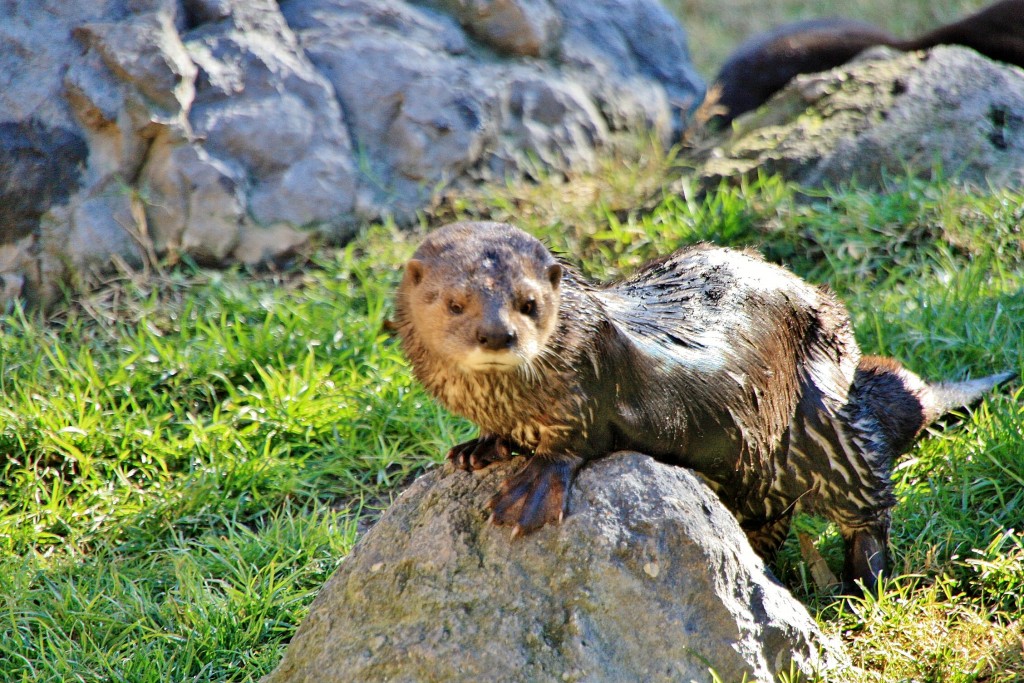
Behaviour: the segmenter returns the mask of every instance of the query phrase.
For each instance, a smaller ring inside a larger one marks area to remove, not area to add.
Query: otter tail
[[[861,358],[856,372],[854,387],[859,413],[871,417],[882,431],[883,441],[888,444],[893,457],[907,451],[921,431],[952,410],[969,407],[982,399],[984,395],[1016,375],[1013,371],[983,378],[958,382],[928,383],[893,359],[871,356]]]
[[[968,407],[978,402],[988,393],[997,387],[1015,377],[1017,373],[1013,372],[1006,372],[982,378],[957,382],[949,382],[929,384],[930,412],[934,412],[936,419],[949,412],[958,408]]]

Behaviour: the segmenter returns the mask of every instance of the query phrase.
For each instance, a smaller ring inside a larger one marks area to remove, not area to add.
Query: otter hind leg
[[[499,526],[506,525],[514,527],[513,536],[532,532],[545,524],[559,522],[564,515],[568,499],[568,490],[575,475],[582,463],[582,459],[574,456],[548,456],[534,455],[523,469],[505,481],[500,492],[491,499],[489,506],[492,511],[491,521]]]
[[[500,436],[492,434],[482,434],[476,438],[452,447],[447,454],[447,459],[457,468],[470,472],[482,469],[496,462],[510,459],[514,448],[512,442]]]
[[[843,590],[846,595],[857,595],[874,592],[877,587],[878,580],[887,569],[888,561],[888,545],[890,521],[890,512],[886,511],[867,524],[853,528],[840,524],[840,530],[845,546],[843,577]]]

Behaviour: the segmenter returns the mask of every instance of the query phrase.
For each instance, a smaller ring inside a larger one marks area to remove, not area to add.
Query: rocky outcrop
[[[636,453],[618,453],[586,466],[572,489],[568,514],[562,525],[546,527],[526,538],[510,539],[508,529],[488,524],[485,503],[520,460],[473,474],[447,468],[423,476],[405,492],[358,544],[320,593],[276,669],[262,683],[278,683],[404,680],[408,681],[711,681],[710,666],[724,680],[774,680],[775,672],[835,665],[843,656],[826,641],[805,609],[768,574],[734,519],[708,488],[686,469],[663,465]]]
[[[71,0],[57,5],[13,0],[0,23],[0,79],[0,245],[0,272],[6,284],[23,282],[26,296],[46,302],[63,282],[85,278],[117,261],[133,268],[155,259],[185,255],[202,263],[260,262],[287,256],[314,232],[340,242],[361,222],[390,217],[409,222],[439,187],[533,172],[538,164],[557,171],[584,167],[621,132],[650,129],[667,141],[677,134],[704,90],[689,61],[684,32],[655,0],[121,0]]]
[[[761,172],[778,173],[810,187],[835,186],[853,181],[864,187],[882,187],[884,179],[912,173],[927,178],[937,173],[978,186],[1024,186],[1024,69],[992,61],[967,48],[940,46],[930,51],[904,54],[878,47],[846,65],[827,72],[800,76],[760,109],[737,119],[731,132],[708,148],[699,172],[708,186]]]

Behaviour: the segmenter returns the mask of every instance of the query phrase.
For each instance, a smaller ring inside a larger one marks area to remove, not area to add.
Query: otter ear
[[[561,265],[557,263],[547,266],[546,275],[553,289],[558,289],[563,273],[563,269]]]
[[[425,273],[425,264],[421,261],[417,259],[412,259],[407,262],[405,269],[407,277],[408,277],[414,286],[419,285],[422,280]]]

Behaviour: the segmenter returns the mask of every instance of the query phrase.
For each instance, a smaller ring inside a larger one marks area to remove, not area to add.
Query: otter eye
[[[463,311],[463,305],[453,300],[448,302],[448,309],[451,314],[456,315],[460,315]]]
[[[527,316],[531,316],[535,314],[536,310],[536,303],[534,299],[530,299],[521,303],[519,309],[520,313]]]

